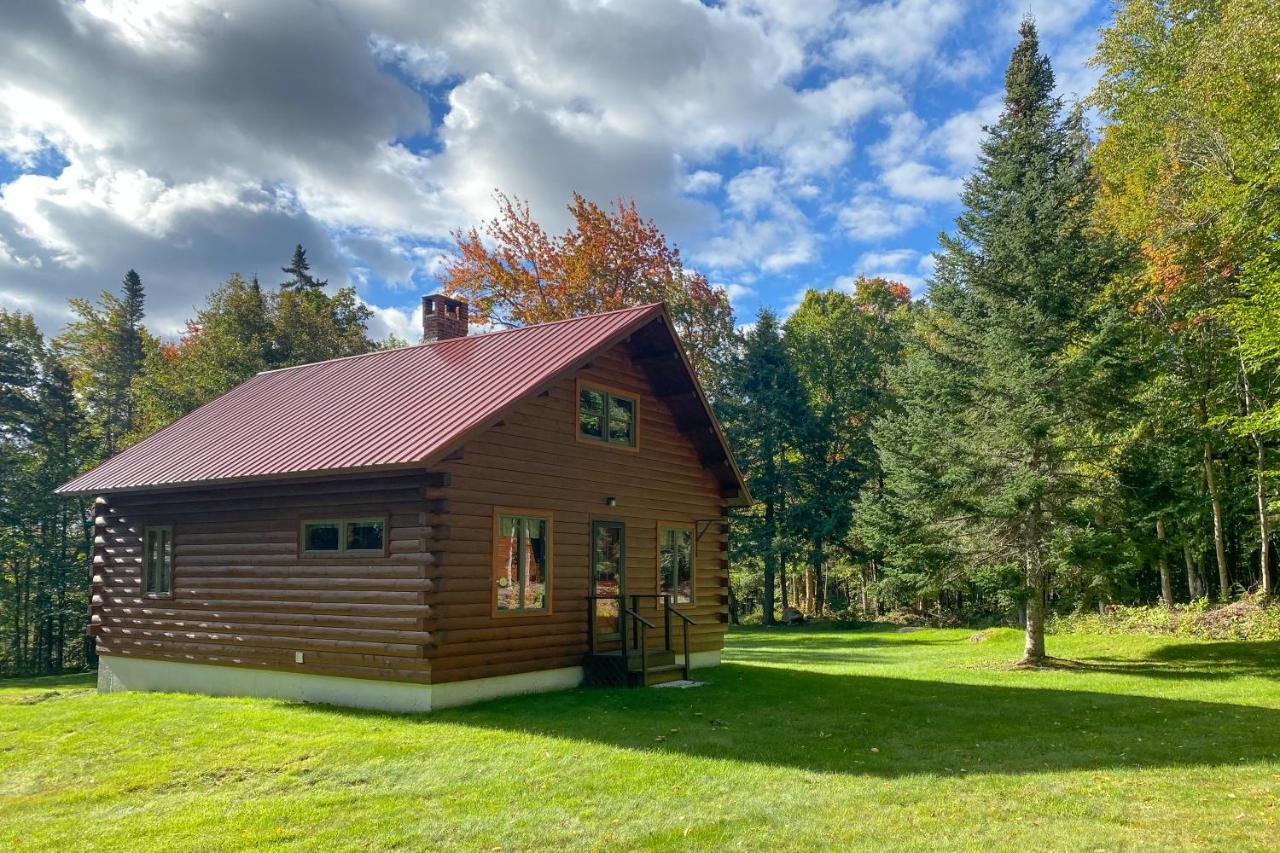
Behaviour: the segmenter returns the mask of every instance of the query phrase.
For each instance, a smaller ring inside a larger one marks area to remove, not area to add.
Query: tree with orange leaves
[[[560,236],[552,235],[532,217],[528,203],[498,192],[499,215],[481,227],[453,232],[454,249],[439,277],[447,293],[467,299],[474,319],[502,326],[522,326],[661,301],[666,302],[701,377],[710,387],[717,353],[730,344],[733,332],[733,315],[725,290],[711,286],[703,274],[686,270],[678,248],[670,245],[653,220],[642,217],[633,201],[618,199],[607,209],[575,192],[568,209],[574,223]]]

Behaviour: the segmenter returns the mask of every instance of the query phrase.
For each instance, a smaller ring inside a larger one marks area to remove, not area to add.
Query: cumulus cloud
[[[886,200],[864,192],[857,195],[839,210],[837,217],[839,224],[852,239],[861,242],[872,242],[898,235],[920,223],[925,215],[924,208],[910,203]]]
[[[734,299],[759,295],[762,276],[788,276],[823,259],[828,230],[861,242],[891,239],[921,224],[933,208],[953,199],[997,98],[975,104],[960,90],[998,58],[987,44],[958,44],[956,33],[975,26],[974,0],[884,0],[852,6],[833,0],[726,0],[722,3],[444,0],[428,3],[310,0],[86,0],[82,3],[19,3],[5,14],[8,50],[0,51],[0,304],[31,309],[51,331],[65,319],[67,296],[91,296],[136,266],[147,283],[152,323],[175,330],[211,288],[235,270],[273,283],[295,242],[305,243],[318,273],[337,284],[353,284],[377,311],[377,329],[398,334],[412,327],[413,299],[432,282],[452,230],[492,217],[494,189],[519,195],[552,230],[568,224],[564,205],[574,189],[598,201],[630,196],[707,272],[738,287]],[[1091,4],[1067,0],[1038,11],[1058,53],[1080,66],[1091,35],[1079,25]],[[913,87],[954,86],[959,108],[949,114],[917,113]],[[887,116],[884,139],[870,147],[861,137]],[[1074,66],[1059,79],[1076,88],[1092,79]],[[1007,29],[1014,4],[1004,4],[988,26]]]

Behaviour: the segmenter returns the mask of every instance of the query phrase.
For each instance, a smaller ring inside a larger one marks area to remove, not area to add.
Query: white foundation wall
[[[584,672],[580,666],[433,685],[372,680],[104,655],[99,659],[98,692],[103,693],[130,691],[174,692],[226,696],[269,698],[397,712],[423,712],[438,708],[457,706],[507,696],[573,688],[581,684]],[[691,654],[691,669],[719,665],[721,653],[717,650]]]
[[[398,712],[422,712],[431,710],[432,687],[428,685],[307,674],[115,656],[103,656],[99,658],[98,691],[102,693],[125,691],[179,692],[223,696],[270,698]]]

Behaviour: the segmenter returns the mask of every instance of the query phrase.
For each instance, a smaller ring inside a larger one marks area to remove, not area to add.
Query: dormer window
[[[604,389],[580,385],[578,393],[578,435],[580,439],[631,448],[635,448],[637,444],[637,403],[635,398]]]

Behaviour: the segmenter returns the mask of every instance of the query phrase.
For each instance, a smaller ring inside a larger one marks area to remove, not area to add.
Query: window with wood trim
[[[493,570],[494,608],[496,614],[538,613],[550,611],[550,585],[552,520],[549,515],[527,514],[500,510],[495,515]]]
[[[172,591],[172,528],[168,526],[144,528],[143,567],[144,593],[148,595],[170,595]]]
[[[384,555],[386,551],[386,518],[345,518],[308,520],[301,522],[301,550],[304,555],[312,556],[333,555]]]
[[[634,448],[637,442],[637,424],[638,414],[636,398],[584,385],[579,387],[578,400],[578,434],[581,439]]]
[[[694,592],[694,525],[679,523],[658,523],[658,575],[660,592],[671,594],[673,603],[692,603]]]

